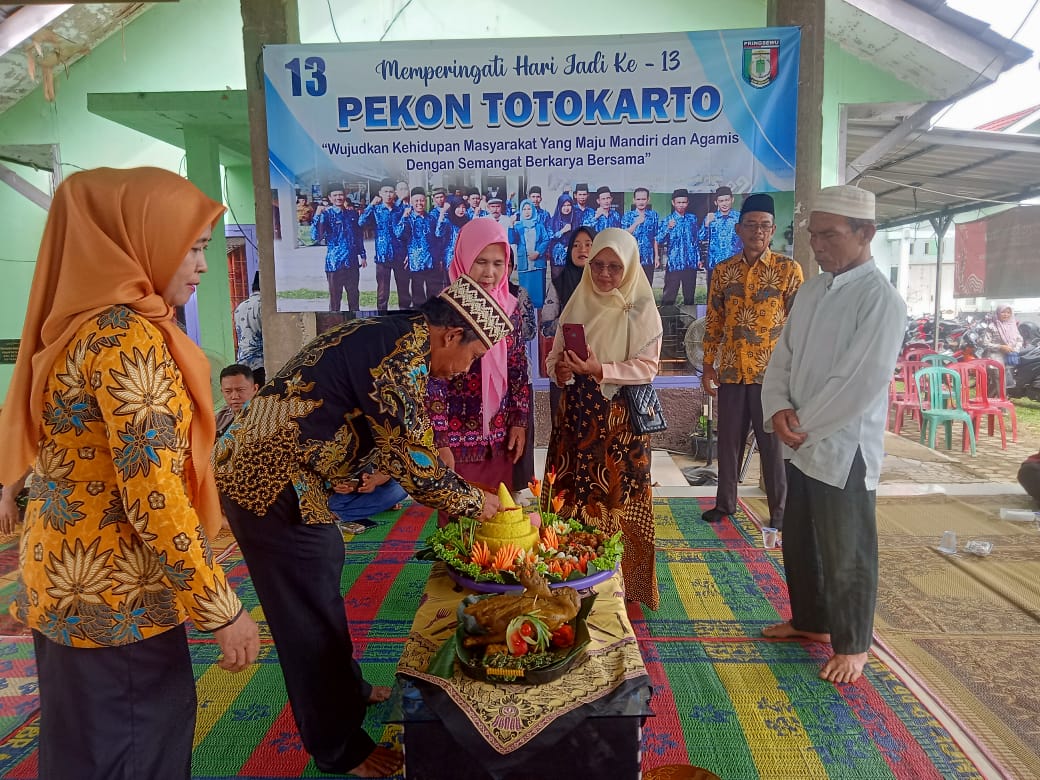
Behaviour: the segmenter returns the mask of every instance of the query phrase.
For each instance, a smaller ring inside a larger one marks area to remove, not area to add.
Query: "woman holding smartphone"
[[[663,327],[650,285],[640,266],[638,246],[633,236],[622,229],[608,228],[596,235],[580,282],[561,314],[552,349],[546,361],[548,375],[564,392],[550,439],[546,463],[548,469],[556,468],[555,493],[566,497],[560,514],[612,533],[622,530],[625,549],[621,565],[627,599],[657,610],[659,599],[654,560],[655,535],[650,474],[650,440],[634,433],[626,403],[618,392],[621,386],[651,383],[658,372]]]

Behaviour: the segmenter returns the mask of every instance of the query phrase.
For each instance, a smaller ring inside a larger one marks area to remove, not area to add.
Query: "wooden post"
[[[807,229],[809,200],[821,186],[822,166],[822,151],[825,27],[825,0],[768,0],[767,23],[771,26],[798,26],[801,31],[798,90],[794,224],[794,258],[802,267],[805,278],[817,275],[819,268],[810,251]]]
[[[273,240],[273,208],[270,185],[262,57],[262,49],[265,44],[299,43],[298,5],[296,0],[241,0],[246,83],[256,215],[256,231],[260,268],[262,319],[266,373],[269,378],[306,343],[316,335],[315,315],[311,313],[277,313]],[[295,203],[281,204],[285,208],[295,208]]]

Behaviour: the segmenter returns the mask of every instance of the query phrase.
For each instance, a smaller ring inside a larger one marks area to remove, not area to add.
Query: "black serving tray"
[[[584,656],[584,651],[590,641],[587,618],[593,606],[597,594],[593,592],[583,597],[579,611],[570,624],[574,628],[575,643],[565,650],[548,651],[560,657],[548,665],[537,668],[498,668],[485,666],[482,647],[468,648],[463,646],[463,639],[467,636],[463,620],[459,624],[453,637],[457,661],[464,675],[482,681],[494,683],[544,684],[560,678]],[[485,598],[495,598],[502,594],[487,594],[479,596],[470,596],[463,600],[466,605]]]

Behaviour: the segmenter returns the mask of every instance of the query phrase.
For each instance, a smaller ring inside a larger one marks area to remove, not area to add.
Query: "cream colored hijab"
[[[55,192],[39,251],[17,361],[0,420],[0,441],[5,446],[0,459],[0,483],[9,484],[22,477],[35,460],[41,437],[45,383],[56,361],[82,323],[113,305],[125,305],[158,327],[181,373],[194,406],[190,441],[193,471],[188,477],[190,496],[211,539],[219,531],[221,520],[219,498],[209,461],[215,434],[209,362],[200,348],[178,327],[174,310],[159,295],[204,229],[215,225],[225,209],[186,180],[169,171],[155,168],[119,169],[102,168],[73,174]]]
[[[624,362],[634,357],[662,335],[662,324],[652,289],[640,265],[638,244],[631,234],[619,228],[608,228],[599,232],[594,239],[589,260],[578,285],[560,317],[560,323],[583,323],[588,345],[601,363]],[[591,265],[601,251],[607,248],[612,249],[622,261],[625,269],[619,286],[609,292],[600,292],[593,282]],[[611,398],[619,388],[615,385],[605,384],[601,388],[605,397]]]

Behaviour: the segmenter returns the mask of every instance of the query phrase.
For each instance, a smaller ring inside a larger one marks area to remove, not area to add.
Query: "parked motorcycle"
[[[1031,347],[1040,346],[1040,326],[1030,321],[1020,321],[1018,329],[1023,339],[1023,351],[1028,351]]]
[[[1008,398],[1027,398],[1040,402],[1040,345],[1025,352],[1020,353],[1019,363],[1015,370],[1015,384],[1007,389]]]

